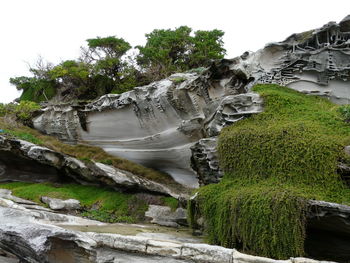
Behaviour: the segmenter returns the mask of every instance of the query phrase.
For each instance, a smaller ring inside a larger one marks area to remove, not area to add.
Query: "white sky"
[[[267,42],[281,41],[293,33],[300,32],[319,27],[330,21],[339,21],[350,13],[350,0],[294,0],[290,1],[278,0],[208,0],[131,0],[127,1],[118,0],[0,0],[0,102],[9,102],[20,95],[8,82],[9,77],[29,75],[27,63],[34,64],[39,55],[50,62],[58,63],[62,60],[73,59],[79,56],[80,46],[84,45],[86,39],[98,36],[103,37],[113,35],[124,38],[133,46],[146,43],[144,35],[156,28],[160,29],[173,28],[186,25],[196,30],[222,29],[225,33],[224,40],[228,59],[241,54],[247,50],[254,51],[263,47]]]

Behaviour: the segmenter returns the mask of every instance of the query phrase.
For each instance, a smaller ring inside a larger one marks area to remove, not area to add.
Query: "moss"
[[[14,195],[22,198],[40,203],[41,196],[48,196],[53,198],[68,199],[72,198],[80,201],[84,209],[81,213],[81,215],[93,219],[110,223],[119,222],[135,223],[143,219],[144,211],[147,210],[148,206],[143,200],[136,200],[135,196],[131,194],[117,192],[113,190],[94,186],[86,186],[75,184],[69,184],[55,185],[47,183],[17,183],[0,184],[0,188],[8,189],[12,190]]]
[[[23,140],[36,144],[42,144],[43,142],[39,139],[31,134],[26,132],[16,131],[8,130],[4,130],[5,135],[6,134],[17,138]]]
[[[187,80],[185,77],[177,77],[170,79],[174,82],[172,83],[179,84]]]
[[[174,211],[179,207],[179,201],[176,199],[172,197],[162,197],[161,200],[165,206],[169,206],[173,212]]]
[[[289,89],[275,85],[258,85],[253,88],[264,98],[265,111],[226,128],[220,134],[218,147],[220,164],[225,173],[223,181],[216,185],[205,186],[199,190],[196,202],[189,202],[189,217],[192,226],[196,227],[196,220],[203,215],[207,223],[206,229],[211,243],[238,248],[249,253],[281,259],[304,255],[304,243],[306,227],[307,199],[313,199],[350,204],[350,189],[346,187],[336,172],[339,159],[347,159],[342,148],[350,143],[350,126],[343,121],[337,106],[324,99],[305,95]]]

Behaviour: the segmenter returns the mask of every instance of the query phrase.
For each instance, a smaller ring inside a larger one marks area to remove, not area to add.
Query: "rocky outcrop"
[[[219,164],[217,150],[217,137],[212,137],[210,138],[205,138],[200,140],[195,144],[191,148],[192,153],[191,162],[192,168],[197,172],[198,180],[200,185],[205,185],[213,183],[218,183],[221,179],[223,177],[223,173],[220,169]]]
[[[178,198],[185,194],[182,189],[171,189],[166,186],[112,166],[92,161],[86,162],[34,144],[22,140],[10,139],[0,135],[0,156],[5,156],[4,158],[0,158],[2,165],[0,176],[0,182],[9,181],[47,182],[49,181],[56,182],[69,178],[74,180],[82,184],[101,185],[108,186],[119,191],[125,191],[127,190],[160,193]]]
[[[159,262],[188,263],[192,262],[215,263],[301,263],[319,263],[323,262],[305,258],[293,258],[281,261],[267,258],[252,256],[241,253],[236,250],[199,243],[188,242],[164,237],[155,233],[152,237],[90,232],[82,232],[66,229],[57,225],[57,223],[91,225],[99,222],[66,215],[29,209],[8,199],[0,198],[0,250],[3,255],[12,257],[7,262],[29,262],[33,263],[78,262],[94,262],[98,263],[115,262],[143,262]]]
[[[81,209],[80,201],[73,199],[61,200],[61,199],[46,197],[48,196],[43,196],[42,195],[41,200],[43,203],[48,205],[50,209],[55,210],[77,210]]]
[[[305,244],[305,249],[311,257],[328,258],[341,262],[347,262],[350,258],[350,206],[320,201],[310,200],[309,203],[309,212],[307,216],[308,219],[307,232]]]
[[[208,151],[200,140],[204,138],[214,138],[224,126],[230,125],[245,117],[262,111],[262,101],[258,95],[250,93],[252,85],[260,83],[273,83],[280,84],[305,93],[325,96],[337,103],[349,103],[350,47],[349,16],[339,23],[331,22],[318,29],[292,35],[282,42],[268,44],[266,47],[256,52],[245,52],[242,56],[232,59],[222,59],[200,73],[187,73],[175,74],[164,80],[121,94],[108,94],[86,105],[53,105],[45,107],[33,121],[34,127],[46,133],[56,136],[65,141],[72,143],[83,141],[101,147],[111,154],[121,156],[141,164],[170,173],[178,182],[188,186],[196,187],[199,183],[189,163],[192,155],[193,166],[200,175],[200,182],[204,184],[218,181],[221,175],[213,158],[212,149]],[[195,149],[192,154],[190,148]]]
[[[152,219],[151,222],[159,225],[173,227],[179,227],[180,225],[187,226],[188,226],[187,219],[187,213],[186,209],[182,208],[178,208],[174,211],[172,211],[170,207],[164,206],[154,205],[150,205],[148,209],[148,211],[146,211],[145,216]]]
[[[185,73],[172,75],[167,79],[150,84],[119,95],[109,94],[84,106],[61,105],[47,106],[33,121],[34,127],[46,133],[56,136],[65,141],[72,142],[84,142],[101,147],[109,153],[123,157],[146,166],[158,169],[168,173],[177,181],[187,186],[196,187],[198,184],[196,176],[190,166],[191,146],[201,138],[218,134],[223,127],[262,110],[262,101],[258,95],[250,93],[241,94],[243,88],[250,80],[239,72],[230,71],[224,74],[221,68],[208,70],[202,74],[194,73]],[[180,83],[176,82],[177,77],[185,80]]]

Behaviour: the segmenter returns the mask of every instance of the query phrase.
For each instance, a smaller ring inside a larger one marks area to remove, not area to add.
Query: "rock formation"
[[[215,156],[215,138],[223,127],[252,114],[262,111],[262,100],[255,94],[250,93],[250,88],[256,83],[274,83],[281,84],[305,93],[326,96],[336,103],[350,103],[349,81],[350,77],[350,41],[349,16],[339,23],[331,22],[318,29],[292,35],[282,42],[268,44],[266,47],[256,52],[246,52],[241,56],[230,60],[224,59],[215,63],[207,69],[200,73],[195,72],[175,74],[164,80],[118,95],[108,94],[86,105],[51,105],[44,108],[33,121],[34,127],[48,134],[54,135],[65,141],[72,143],[81,142],[99,146],[108,152],[150,167],[164,171],[170,174],[179,182],[188,186],[196,187],[199,183],[189,161],[192,155],[192,166],[196,171],[202,184],[219,181],[221,175]],[[211,138],[200,141],[204,138]]]
[[[168,187],[131,173],[108,165],[92,161],[86,162],[77,159],[31,143],[22,140],[10,139],[0,135],[0,151],[1,161],[0,182],[16,181],[39,182],[59,182],[68,178],[72,179],[82,184],[99,185],[109,186],[119,191],[123,191],[127,190],[159,193],[172,196],[176,198],[187,194],[181,189],[171,189]]]
[[[94,262],[98,263],[115,262],[125,263],[134,262],[150,263],[157,262],[182,263],[229,263],[233,262],[238,263],[326,263],[326,261],[320,261],[304,258],[293,258],[286,260],[275,260],[267,258],[252,256],[241,253],[234,249],[229,249],[217,246],[210,246],[192,238],[181,237],[181,238],[170,235],[165,235],[160,232],[149,235],[127,235],[91,232],[82,232],[68,229],[69,225],[100,226],[107,225],[95,221],[67,215],[55,213],[49,211],[34,209],[30,206],[25,206],[10,199],[17,199],[7,192],[0,199],[0,253],[7,258],[0,258],[6,260],[5,262],[27,262],[36,263],[59,262]],[[147,226],[138,226],[144,228]]]

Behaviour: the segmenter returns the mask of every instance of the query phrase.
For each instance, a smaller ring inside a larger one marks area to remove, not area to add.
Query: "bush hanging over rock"
[[[350,126],[343,121],[337,106],[324,99],[305,95],[289,89],[275,85],[256,85],[253,90],[263,96],[265,103],[265,112],[239,122],[224,129],[219,138],[219,152],[220,164],[225,173],[224,178],[219,184],[202,187],[199,191],[196,200],[189,203],[190,219],[193,226],[198,218],[204,217],[210,243],[234,247],[253,254],[281,259],[296,256],[303,256],[306,227],[307,200],[314,199],[346,204],[350,204],[350,190],[342,181],[336,170],[338,161],[348,159],[342,148],[350,143]]]

